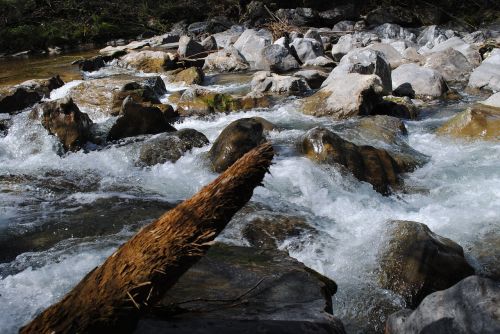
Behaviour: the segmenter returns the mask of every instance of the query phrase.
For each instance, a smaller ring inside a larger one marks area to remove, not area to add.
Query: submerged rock
[[[90,130],[92,123],[88,115],[80,111],[78,107],[70,97],[60,99],[41,103],[36,106],[30,116],[35,119],[40,119],[42,124],[50,134],[55,135],[60,141],[66,150],[75,151],[79,149],[91,138],[91,134]]]
[[[327,85],[323,84],[323,88],[311,96],[304,99],[304,103],[301,111],[306,114],[317,116],[330,116],[335,119],[344,119],[360,115],[367,115],[371,114],[374,107],[382,101],[382,96],[384,89],[378,76],[374,75],[363,75],[355,73],[349,73],[336,80],[330,80]]]
[[[336,285],[333,281],[306,267],[283,252],[275,250],[265,250],[246,247],[231,246],[216,244],[210,248],[206,256],[190,268],[172,288],[158,307],[165,311],[168,320],[142,318],[134,333],[192,333],[196,332],[211,333],[296,333],[341,334],[345,333],[341,322],[332,316],[331,297],[336,291]]]
[[[500,332],[499,311],[500,289],[500,283],[489,279],[476,276],[471,276],[464,279],[455,285],[443,291],[434,292],[425,298],[415,311],[409,310],[404,310],[391,315],[386,324],[385,334],[410,333],[437,333],[482,334],[492,334]]]
[[[110,130],[107,137],[108,140],[115,140],[145,134],[155,134],[163,132],[177,131],[170,125],[168,119],[162,111],[158,108],[145,105],[135,102],[131,97],[127,97],[123,102],[122,109],[120,113],[120,116]]]
[[[261,144],[266,140],[264,134],[263,124],[258,119],[252,118],[242,118],[231,123],[223,130],[214,143],[208,154],[209,159],[212,165],[213,170],[219,173],[224,171],[247,152]]]
[[[162,164],[168,161],[173,162],[177,161],[186,152],[196,147],[202,147],[208,144],[209,142],[205,135],[193,129],[181,129],[181,130],[173,132],[161,134],[150,139],[143,143],[140,150],[139,159],[140,164],[150,166],[158,164]]]
[[[500,107],[494,107],[481,104],[476,104],[476,105],[456,115],[440,127],[436,132],[441,135],[446,135],[459,138],[472,139],[500,140]]]
[[[415,307],[428,295],[435,291],[446,289],[466,277],[474,274],[474,270],[465,260],[462,247],[451,240],[435,234],[424,224],[408,221],[392,221],[388,223],[387,242],[380,251],[379,256],[380,269],[379,280],[381,287],[392,290],[403,296],[410,307]]]
[[[31,106],[40,101],[42,98],[49,97],[52,90],[62,87],[64,83],[58,75],[47,79],[39,79],[26,81],[20,84],[8,89],[5,91],[0,91],[0,113],[13,113],[15,112]]]
[[[399,186],[398,174],[399,172],[397,164],[387,151],[369,146],[359,146],[343,139],[336,134],[324,128],[316,127],[305,134],[300,144],[301,151],[309,158],[322,163],[337,164],[344,166],[358,179],[372,184],[375,190],[385,195],[389,194],[391,188],[395,188]]]
[[[442,75],[433,69],[427,68],[414,64],[404,64],[392,71],[392,83],[393,87],[398,87],[403,84],[410,83],[417,96],[436,98],[441,97],[448,89],[447,85]]]
[[[182,116],[206,116],[218,112],[228,112],[240,110],[249,110],[255,108],[260,108],[269,107],[270,101],[268,97],[260,94],[248,94],[244,96],[240,96],[223,93],[219,93],[212,91],[195,88],[186,90],[181,96],[171,96],[170,100],[176,103],[178,113]]]
[[[261,71],[254,74],[251,82],[252,92],[257,93],[271,93],[289,95],[303,95],[310,90],[310,88],[306,81],[301,77],[280,75],[265,71]]]

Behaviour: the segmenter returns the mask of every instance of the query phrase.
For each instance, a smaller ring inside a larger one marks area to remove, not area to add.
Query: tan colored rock
[[[441,135],[446,135],[458,138],[471,139],[500,140],[500,108],[479,104],[478,104],[456,115],[448,121],[437,130],[437,133]]]
[[[174,82],[183,82],[188,85],[198,84],[198,85],[202,83],[204,79],[204,74],[202,70],[200,68],[196,67],[192,67],[182,70],[175,75]]]
[[[145,72],[152,72],[157,73],[164,72],[173,58],[173,55],[169,53],[161,51],[155,51],[145,50],[147,51],[132,52],[124,56],[119,60],[118,65],[124,67],[133,69]]]

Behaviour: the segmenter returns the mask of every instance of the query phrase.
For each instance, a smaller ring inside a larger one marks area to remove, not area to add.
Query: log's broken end
[[[260,185],[272,162],[274,151],[271,143],[264,143],[247,153],[213,181],[189,199],[186,200],[140,231],[109,257],[103,264],[86,275],[62,300],[46,309],[28,324],[20,329],[20,333],[109,333],[113,332],[128,333],[133,331],[139,317],[153,307],[184,273],[206,253],[212,242],[228,223],[236,212],[249,201],[253,194],[254,188]]]

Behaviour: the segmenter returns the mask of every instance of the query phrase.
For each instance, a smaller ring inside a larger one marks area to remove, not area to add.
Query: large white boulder
[[[419,65],[410,63],[411,64],[404,64],[400,66],[392,72],[392,83],[393,87],[398,87],[404,83],[410,83],[417,96],[425,96],[435,98],[442,96],[444,92],[446,92],[448,88],[446,83],[443,77],[440,73],[433,69],[420,66]]]

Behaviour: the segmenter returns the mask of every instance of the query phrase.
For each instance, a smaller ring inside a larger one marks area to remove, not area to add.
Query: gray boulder
[[[404,28],[397,24],[389,23],[385,23],[379,26],[374,29],[375,33],[379,36],[382,42],[391,42],[395,40],[404,40],[414,42],[416,42],[416,35],[408,29]]]
[[[331,59],[327,57],[323,56],[319,56],[319,57],[305,61],[303,65],[305,67],[333,67],[335,66],[335,62]]]
[[[237,49],[232,46],[229,46],[226,48],[210,54],[205,58],[203,69],[207,71],[224,72],[228,72],[243,71],[249,69],[250,67],[249,63],[245,59],[239,52]]]
[[[199,43],[192,38],[188,36],[182,36],[179,41],[178,54],[182,57],[191,57],[197,55],[201,56],[199,57],[205,56],[201,54],[205,51],[205,48]]]
[[[163,133],[148,140],[142,144],[139,156],[139,164],[142,165],[150,166],[158,164],[162,164],[168,161],[173,162],[177,161],[186,152],[196,147],[202,147],[208,144],[209,142],[205,135],[193,129],[180,129],[182,130],[168,133]]]
[[[391,69],[385,57],[381,52],[369,49],[355,49],[344,56],[339,63],[330,74],[327,80],[323,83],[322,88],[328,85],[349,73],[370,74],[377,75],[381,80],[385,93],[392,92]]]
[[[383,54],[384,58],[389,64],[392,70],[393,69],[394,69],[401,65],[404,61],[404,60],[401,54],[394,47],[389,44],[383,43],[374,43],[365,48],[377,51]]]
[[[431,53],[426,58],[425,64],[422,66],[435,70],[440,73],[447,82],[461,82],[468,81],[469,76],[473,69],[473,67],[462,53],[452,48],[449,48],[443,51]]]
[[[216,41],[218,47],[221,48],[226,48],[234,44],[244,31],[245,30],[243,26],[235,25],[234,24],[231,28],[225,31],[218,33],[212,35]]]
[[[252,29],[246,29],[241,35],[235,43],[234,46],[251,66],[251,68],[256,68],[256,64],[260,62],[262,58],[262,50],[267,46],[271,45],[273,40],[271,32],[265,29],[256,30]]]
[[[335,24],[332,29],[334,31],[342,31],[340,32],[349,31],[353,31],[355,22],[354,21],[344,20],[345,21],[341,21]]]
[[[257,93],[271,93],[289,95],[303,95],[310,90],[310,88],[305,79],[301,77],[291,76],[284,76],[265,71],[261,71],[254,74],[251,82],[252,92]]]
[[[280,45],[276,44],[272,44],[265,47],[264,48],[261,53],[261,59],[255,64],[255,68],[263,70],[270,70],[276,72],[284,72],[299,68],[300,65],[295,58],[288,49]]]
[[[372,43],[380,40],[376,34],[363,32],[357,32],[353,34],[348,34],[340,37],[337,43],[332,46],[331,54],[334,60],[338,61],[346,54],[350,51],[354,49],[364,47]]]
[[[338,80],[331,80],[327,85],[323,84],[323,87],[317,92],[311,96],[304,99],[301,111],[306,114],[317,116],[330,116],[336,119],[344,119],[360,115],[367,115],[371,114],[375,106],[381,102],[384,89],[380,78],[376,75],[364,75],[356,73],[347,73]]]
[[[483,61],[480,66],[475,69],[470,76],[468,86],[474,88],[487,89],[495,91],[500,91],[500,49],[496,48],[491,52],[490,56]]]
[[[294,73],[293,76],[301,78],[303,78],[312,89],[316,89],[321,87],[322,83],[326,80],[329,74],[326,72],[318,70],[314,70],[312,69],[310,70],[302,70]]]
[[[500,283],[489,279],[476,276],[471,276],[464,279],[455,285],[445,290],[433,293],[425,298],[415,311],[409,310],[400,311],[390,316],[386,323],[385,334],[408,333],[422,334],[427,333],[472,334],[494,334],[500,332],[499,310],[500,290]]]
[[[324,51],[322,42],[312,38],[295,38],[290,44],[290,48],[294,49],[296,54],[302,63],[307,62],[305,61],[311,60],[324,55]]]
[[[447,85],[442,75],[433,69],[427,68],[414,64],[403,64],[393,71],[392,72],[392,83],[393,87],[398,87],[405,83],[410,83],[417,96],[421,96],[435,98],[442,96],[448,89]]]

